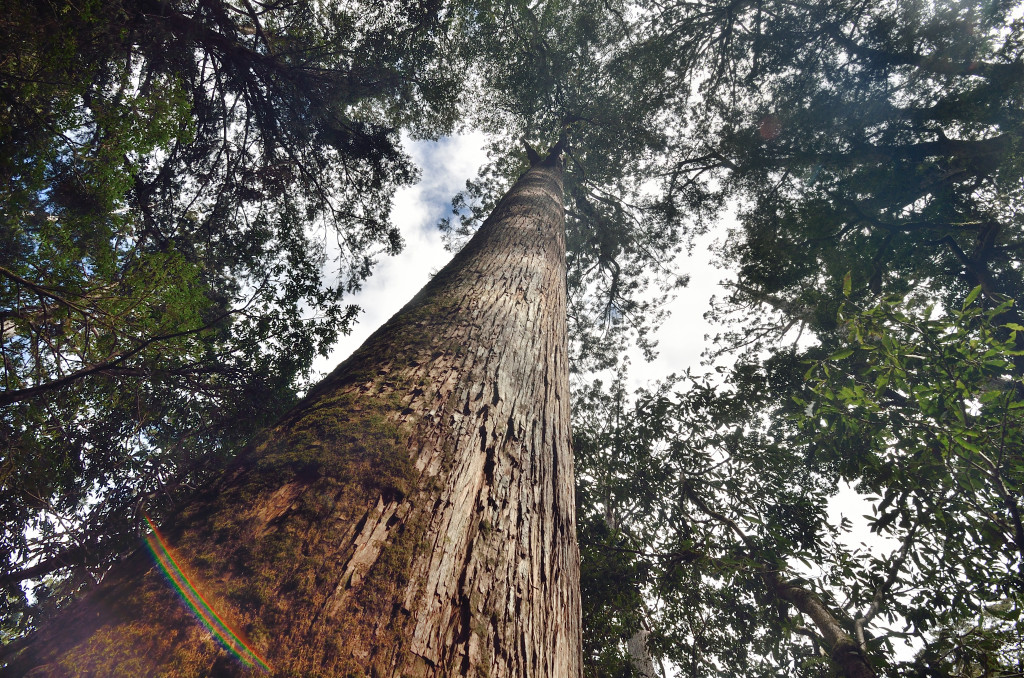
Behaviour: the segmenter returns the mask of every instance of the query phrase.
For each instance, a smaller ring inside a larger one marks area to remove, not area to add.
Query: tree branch
[[[876,678],[876,673],[867,660],[865,653],[857,643],[843,628],[834,614],[815,593],[792,581],[785,582],[777,571],[769,570],[760,573],[772,592],[779,598],[794,605],[800,612],[806,615],[812,620],[826,642],[831,648],[830,657],[841,667],[846,678]],[[729,528],[742,540],[751,555],[755,552],[753,540],[733,520],[713,509],[698,495],[687,488],[686,493],[689,499],[708,515]]]
[[[900,571],[909,555],[916,534],[917,524],[915,524],[908,532],[899,552],[890,567],[887,578],[880,586],[875,589],[869,608],[862,616],[854,620],[855,632],[862,651],[867,652],[867,645],[864,633],[864,628],[880,611],[884,601],[884,597],[896,582]]]
[[[224,318],[234,313],[238,309],[233,309],[220,315],[201,327],[148,338],[138,345],[126,351],[114,359],[73,372],[62,377],[41,385],[26,388],[0,392],[0,406],[12,404],[62,387],[91,375],[115,368],[128,359],[144,350],[152,344],[198,333],[208,329]]]

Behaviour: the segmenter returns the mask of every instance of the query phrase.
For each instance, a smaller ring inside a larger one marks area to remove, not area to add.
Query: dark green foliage
[[[705,182],[705,189],[738,199],[740,228],[722,241],[723,261],[738,265],[731,295],[714,312],[736,323],[708,352],[718,355],[740,348],[742,357],[719,388],[694,388],[658,416],[670,444],[645,437],[629,415],[625,445],[606,440],[599,447],[614,458],[580,461],[615,470],[623,489],[612,496],[584,473],[580,480],[582,513],[619,502],[640,506],[618,528],[636,540],[629,547],[665,567],[664,589],[647,583],[655,624],[679,624],[703,609],[708,618],[668,643],[684,673],[703,660],[719,672],[753,675],[774,666],[812,676],[837,670],[806,640],[817,631],[790,610],[768,615],[764,607],[776,605],[764,566],[811,574],[799,586],[816,592],[847,635],[865,630],[864,647],[880,671],[893,676],[912,670],[892,654],[905,635],[927,640],[938,624],[965,622],[995,600],[1013,599],[1009,609],[1019,610],[1018,485],[1013,411],[1021,392],[1017,304],[1023,295],[1020,258],[1024,58],[1021,20],[1015,3],[837,3],[657,3],[640,22],[649,50],[671,50],[675,60],[665,78],[681,133],[667,147],[671,182]],[[854,549],[825,518],[826,499],[841,482],[856,486],[876,512],[869,522],[877,532],[895,539],[881,552]],[[906,298],[852,319],[849,308],[871,306],[886,293]],[[850,345],[847,332],[872,326],[871,350]],[[824,377],[810,393],[807,367],[827,357]],[[689,516],[678,542],[666,544],[675,513]],[[663,564],[683,556],[700,565],[699,575]],[[677,482],[643,499],[666,468]],[[925,301],[937,307],[938,320],[915,312]],[[613,416],[576,422],[601,430]],[[646,394],[638,394],[630,412],[650,407]]]
[[[1007,623],[1006,612],[1013,612],[1012,607],[1006,604],[998,604],[992,606],[982,614],[977,622],[942,628],[935,636],[916,656],[914,665],[909,675],[915,678],[974,678],[978,676],[989,676],[993,678],[1008,678],[1019,675],[1024,669],[1024,639],[1019,621]]]
[[[623,644],[646,623],[644,594],[649,566],[637,557],[626,541],[606,523],[603,516],[581,516],[578,526],[581,555],[581,584],[585,623],[584,652],[588,675],[596,678],[627,677],[631,675],[632,666]]]
[[[815,395],[814,418],[806,423],[815,438],[814,457],[836,465],[843,478],[859,481],[859,489],[876,497],[869,522],[871,530],[906,544],[902,567],[886,600],[887,611],[906,619],[907,629],[919,633],[972,619],[993,605],[1003,608],[1006,619],[1019,620],[1021,591],[1024,584],[1024,528],[1020,498],[1024,492],[1024,448],[1022,442],[1020,379],[1015,365],[1017,324],[1000,325],[1010,302],[987,311],[976,302],[944,315],[894,299],[862,311],[846,310],[851,345],[820,364],[812,374]],[[864,574],[844,577],[854,600],[863,596],[865,604],[873,587],[868,566]],[[854,463],[834,456],[852,436],[861,450]],[[852,556],[843,567],[863,566],[862,556]]]
[[[730,301],[734,308],[776,310],[754,323],[772,337],[795,323],[832,333],[841,278],[851,272],[854,298],[921,291],[953,304],[979,283],[988,297],[1024,294],[1019,266],[1022,139],[1024,135],[1024,30],[1013,2],[879,3],[840,0],[807,6],[768,2],[718,8],[717,40],[701,37],[711,74],[702,84],[703,106],[695,116],[694,148],[681,148],[677,171],[690,175],[718,167],[722,188],[741,196],[742,237],[724,242],[723,257],[739,265],[739,279]],[[750,326],[736,329],[734,344],[750,338]],[[672,37],[684,45],[695,36],[676,33]]]
[[[644,625],[652,630],[647,643],[656,657],[665,658],[687,675],[726,670],[728,675],[770,675],[780,663],[800,662],[810,648],[796,642],[790,654],[779,650],[795,623],[771,596],[770,573],[787,568],[787,559],[824,557],[827,532],[824,519],[825,481],[785,445],[793,430],[781,416],[776,427],[758,433],[745,423],[755,412],[776,413],[770,401],[772,376],[758,370],[738,378],[734,388],[717,390],[700,381],[675,379],[653,391],[639,391],[629,398],[619,380],[608,389],[599,382],[577,395],[574,444],[577,454],[580,536],[585,576],[593,579],[583,585],[585,624],[596,642],[588,657],[595,675],[612,675],[625,660],[623,642]],[[733,528],[743,529],[745,540]],[[618,594],[610,594],[616,581]]]
[[[728,382],[715,387],[685,379],[628,397],[620,380],[607,388],[599,382],[578,394],[575,419],[578,478],[585,623],[593,640],[587,655],[592,675],[615,675],[629,666],[623,643],[643,625],[652,629],[649,646],[687,675],[775,675],[779,670],[802,676],[838,676],[819,627],[774,592],[782,579],[818,595],[837,624],[855,639],[862,630],[869,658],[883,676],[1000,675],[1020,659],[1013,635],[1019,633],[1024,557],[1020,497],[1024,495],[1019,391],[1015,323],[1002,323],[1010,302],[985,311],[977,300],[947,314],[895,300],[858,312],[847,306],[839,319],[849,334],[849,345],[808,364],[789,350],[760,363],[737,363]],[[826,516],[839,482],[854,484],[865,499],[869,529],[891,541],[866,548],[847,536],[851,521]],[[942,630],[970,624],[995,610],[1000,614],[991,634]],[[912,660],[896,651],[907,637],[931,649]],[[995,673],[970,674],[983,665]]]

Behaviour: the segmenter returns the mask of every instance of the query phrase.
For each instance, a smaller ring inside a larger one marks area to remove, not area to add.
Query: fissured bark
[[[173,553],[213,609],[280,676],[522,676],[561,678],[581,677],[581,631],[568,392],[564,225],[560,160],[556,152],[523,174],[469,244],[419,294],[308,395],[297,408],[253,443],[218,485],[165,528]],[[146,553],[139,552],[8,662],[9,676],[241,675],[263,671],[229,655],[188,611]]]

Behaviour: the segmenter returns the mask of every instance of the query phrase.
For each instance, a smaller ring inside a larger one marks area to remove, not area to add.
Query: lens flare
[[[146,543],[160,568],[181,597],[192,610],[199,620],[224,647],[241,661],[247,667],[257,666],[262,670],[268,672],[272,669],[265,660],[249,645],[217,614],[209,603],[197,590],[183,572],[171,553],[166,543],[149,517],[144,515],[145,519],[152,531],[151,535],[147,536]]]

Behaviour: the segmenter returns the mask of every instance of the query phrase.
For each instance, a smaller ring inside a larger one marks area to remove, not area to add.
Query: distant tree
[[[594,384],[592,389],[576,393],[574,400],[574,451],[577,461],[577,502],[580,509],[578,527],[581,543],[581,582],[584,624],[588,631],[584,638],[585,673],[589,676],[602,677],[638,675],[642,678],[658,675],[647,640],[650,632],[648,606],[650,565],[637,557],[625,536],[636,525],[630,514],[636,508],[630,500],[620,501],[618,493],[627,489],[621,486],[625,462],[644,467],[643,450],[629,434],[625,420],[629,415],[621,369],[618,377],[612,384]]]
[[[1021,29],[1015,3],[652,3],[641,38],[680,56],[665,77],[665,86],[685,95],[675,98],[677,132],[666,151],[661,194],[683,207],[701,189],[737,199],[740,227],[722,240],[722,259],[738,266],[731,295],[716,305],[715,318],[731,317],[735,324],[708,351],[714,356],[740,350],[741,359],[723,385],[695,385],[668,399],[667,433],[645,442],[641,411],[659,411],[648,397],[640,395],[620,437],[620,509],[635,517],[602,546],[605,559],[617,551],[632,571],[645,572],[644,587],[662,613],[654,621],[654,644],[686,672],[724,668],[742,675],[789,669],[834,674],[842,665],[827,658],[836,648],[807,610],[772,620],[772,609],[816,597],[819,619],[835,622],[875,671],[895,675],[910,670],[887,651],[901,631],[879,628],[906,618],[915,637],[928,639],[943,615],[966,619],[994,596],[1017,587],[1015,479],[1008,477],[1021,455],[993,422],[1013,420],[1020,372]],[[872,413],[897,420],[883,427],[850,413],[862,411],[880,367],[867,367],[849,335],[853,308],[871,309],[885,294],[908,296],[895,304],[905,316],[925,302],[958,310],[968,300],[971,313],[949,314],[912,342],[896,322],[883,331],[889,356],[895,346],[921,358],[929,370],[907,368],[904,382],[877,395]],[[826,500],[838,483],[856,484],[880,513],[871,523],[898,544],[888,556],[848,552],[825,519]],[[808,393],[807,366],[833,355],[868,395],[836,385],[828,390],[839,402],[824,409],[822,395]],[[944,459],[961,459],[942,472],[919,466],[930,430]],[[969,434],[954,417],[983,392],[999,401],[984,405]],[[581,493],[581,527],[602,513],[609,498]],[[763,565],[793,574],[798,588],[780,588]],[[971,371],[979,368],[974,350],[999,364],[997,376]],[[816,581],[799,579],[801,559],[828,573]],[[641,489],[666,468],[672,481],[646,495]],[[943,416],[920,428],[936,412],[920,400],[938,397]],[[911,497],[935,490],[935,504],[917,507]],[[683,558],[677,581],[656,574]],[[782,645],[781,631],[805,644]],[[985,462],[1002,449],[1003,466]],[[613,418],[604,410],[595,420],[606,426]],[[681,545],[670,548],[672,534],[685,535]],[[772,650],[788,646],[791,653],[772,657]]]
[[[794,430],[784,422],[767,430],[752,429],[746,421],[752,412],[773,412],[768,392],[758,392],[753,374],[742,390],[718,388],[700,380],[673,379],[653,390],[627,394],[620,381],[607,386],[599,381],[578,394],[574,424],[577,458],[584,623],[593,641],[589,668],[595,676],[627,675],[629,639],[645,625],[651,630],[646,642],[653,655],[688,676],[714,671],[747,676],[776,675],[779,670],[799,671],[805,661],[829,661],[792,633],[816,625],[784,610],[799,607],[818,616],[826,627],[814,634],[832,633],[835,614],[803,583],[789,559],[826,559],[828,536],[822,507],[828,494],[826,479],[808,470],[784,443]],[[864,662],[855,652],[846,659]]]
[[[782,386],[798,356],[781,354],[761,363],[741,363],[724,385],[681,379],[628,396],[620,383],[600,384],[579,393],[575,417],[584,622],[593,641],[586,656],[594,676],[627,675],[626,641],[643,621],[652,628],[650,647],[686,675],[721,669],[732,675],[776,675],[780,669],[801,675],[888,676],[938,676],[939,665],[997,666],[1000,642],[1013,652],[1013,634],[1021,623],[1022,537],[1020,498],[1024,492],[1016,336],[1020,326],[1000,324],[1006,305],[982,309],[977,288],[962,310],[944,314],[896,299],[868,309],[845,308],[842,320],[849,333],[847,346],[812,363],[808,384],[799,376]],[[855,484],[869,505],[868,527],[888,544],[881,552],[844,538],[852,523],[827,518],[828,500],[839,483]],[[894,652],[906,638],[932,649],[911,661]],[[993,634],[949,632],[950,628],[972,628],[979,616],[993,619]]]

